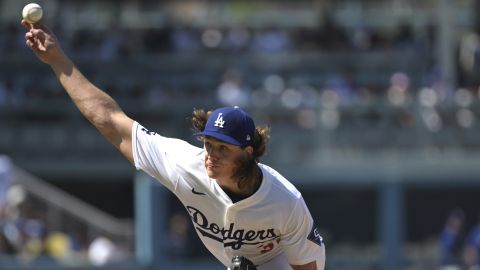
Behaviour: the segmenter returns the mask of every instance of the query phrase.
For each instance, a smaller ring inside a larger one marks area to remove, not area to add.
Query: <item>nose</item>
[[[213,161],[217,161],[219,159],[218,154],[213,151],[209,151],[211,152],[208,152],[208,158]]]
[[[208,157],[208,158],[212,160],[216,160],[220,157],[218,157],[218,153],[212,148],[209,149],[208,148],[206,152]]]

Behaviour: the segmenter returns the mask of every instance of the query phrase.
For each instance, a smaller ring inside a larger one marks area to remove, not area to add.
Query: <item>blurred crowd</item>
[[[415,32],[412,25],[406,22],[392,29],[377,29],[364,26],[358,26],[352,29],[340,26],[333,20],[328,18],[319,27],[279,27],[273,26],[257,27],[229,26],[209,27],[195,27],[187,25],[178,24],[142,29],[128,29],[114,26],[106,30],[80,29],[72,32],[64,30],[60,24],[50,25],[68,52],[74,55],[89,57],[94,57],[98,60],[110,60],[117,57],[127,58],[132,55],[159,53],[204,53],[208,52],[229,53],[276,53],[300,51],[305,52],[365,51],[378,50],[422,50],[431,46],[434,36],[432,27],[423,30],[421,36]],[[3,34],[0,37],[0,52],[11,55],[19,51],[24,43],[23,29],[18,22],[11,22],[6,25],[0,25]]]
[[[471,107],[476,104],[480,95],[478,87],[477,56],[480,48],[478,36],[471,34],[461,41],[459,54],[460,84],[453,89],[443,72],[433,65],[419,75],[407,70],[394,70],[385,76],[385,71],[377,70],[374,83],[359,77],[359,71],[347,66],[325,72],[316,70],[315,66],[300,68],[293,73],[269,71],[256,74],[247,67],[222,63],[223,70],[207,72],[193,68],[193,71],[177,72],[175,76],[158,74],[147,79],[121,74],[114,79],[102,77],[102,71],[88,69],[84,72],[118,101],[136,102],[143,105],[155,107],[161,105],[185,102],[197,104],[208,97],[216,96],[215,105],[236,105],[255,108],[278,108],[295,113],[288,121],[304,129],[320,127],[333,130],[350,117],[352,111],[363,106],[376,106],[387,107],[387,112],[373,108],[361,116],[366,121],[380,119],[385,115],[394,115],[393,122],[398,122],[402,125],[411,123],[416,114],[411,111],[412,104],[418,104],[422,108],[421,119],[428,130],[437,131],[451,122],[455,125],[468,128],[474,126],[478,114]],[[86,59],[94,65],[120,59],[125,60],[132,56],[173,55],[209,54],[242,55],[261,53],[270,54],[296,52],[316,52],[325,53],[393,50],[400,53],[432,51],[435,31],[433,27],[415,32],[413,26],[406,23],[388,31],[357,26],[353,29],[347,29],[338,25],[332,20],[328,20],[317,28],[289,28],[267,27],[261,28],[235,27],[216,27],[204,28],[174,25],[160,28],[127,30],[114,27],[107,31],[82,29],[72,32],[64,31],[60,25],[52,26],[66,51],[76,59]],[[67,97],[53,75],[20,76],[18,72],[13,76],[7,74],[0,77],[0,107],[21,107],[27,104],[49,101],[66,101]],[[4,31],[0,38],[0,53],[6,52],[5,58],[13,56],[32,57],[24,44],[23,30],[17,22],[1,26]],[[439,108],[454,106],[453,111]],[[190,63],[197,66],[203,63]]]
[[[0,268],[19,264],[24,266],[33,265],[42,265],[46,266],[61,265],[71,266],[92,265],[99,266],[124,260],[128,254],[127,250],[107,235],[89,232],[85,225],[70,218],[61,217],[61,213],[55,213],[37,198],[31,197],[21,185],[15,184],[13,180],[14,176],[11,161],[7,156],[0,155],[0,256],[8,255],[15,259],[14,261],[4,260],[0,261]],[[54,214],[55,218],[49,217]]]
[[[107,31],[80,29],[73,32],[66,32],[60,25],[52,26],[64,48],[74,59],[86,59],[100,63],[121,59],[126,60],[131,57],[150,56],[158,54],[183,55],[199,54],[208,55],[212,53],[230,55],[291,53],[365,51],[389,50],[404,51],[427,51],[431,44],[430,35],[416,36],[410,24],[401,25],[390,31],[360,27],[353,30],[340,27],[331,20],[327,20],[321,27],[315,28],[300,27],[290,28],[267,27],[261,28],[237,27],[218,27],[204,28],[176,25],[159,28],[130,30],[114,27]],[[180,99],[191,94],[193,88],[197,92],[213,91],[214,84],[223,88],[221,98],[235,99],[236,95],[228,97],[230,85],[222,85],[222,76],[214,71],[212,76],[217,78],[208,78],[212,83],[206,86],[194,80],[194,74],[186,74],[185,80],[190,80],[189,84],[184,83],[180,86],[175,84],[149,82],[145,83],[142,79],[131,78],[131,82],[125,86],[123,82],[108,82],[106,88],[114,94],[130,99],[151,100],[151,96],[166,98],[171,97]],[[53,78],[40,75],[24,77],[18,75],[10,76],[6,74],[0,77],[0,106],[19,106],[30,98],[53,99],[64,96]],[[317,83],[319,78],[309,78],[299,70],[297,75],[289,75],[277,74],[286,82],[290,81],[297,86],[310,85],[319,89],[328,87],[341,89],[345,102],[349,102],[350,96],[358,94],[355,88],[367,88],[386,87],[382,85],[357,85],[348,66],[338,70],[332,70],[324,74],[318,74],[318,77],[328,77]],[[0,58],[23,57],[31,57],[24,43],[24,31],[16,21],[6,25],[0,25],[2,32],[0,36]],[[256,82],[244,81],[240,86],[248,91],[262,86],[257,84],[262,80]],[[248,71],[249,67],[239,67],[234,66],[225,68],[222,73],[231,74],[230,69],[242,69],[247,77],[255,75]],[[239,93],[241,98],[240,102],[245,102],[247,93]],[[316,69],[315,65],[310,68],[311,73]],[[384,90],[371,89],[372,93]],[[200,65],[203,63],[190,63],[190,65]],[[224,79],[232,83],[231,77]]]
[[[183,85],[165,84],[154,80],[150,83],[146,82],[133,82],[127,83],[121,80],[110,82],[100,85],[121,104],[133,105],[125,108],[133,110],[140,104],[142,108],[167,108],[173,104],[183,105],[187,108],[203,104],[247,107],[252,111],[271,112],[266,115],[259,116],[261,121],[277,124],[293,125],[305,130],[320,128],[326,130],[335,130],[343,126],[362,125],[366,127],[380,127],[385,124],[389,125],[393,128],[413,128],[420,127],[433,132],[441,131],[445,127],[453,127],[463,129],[470,129],[476,126],[479,117],[480,87],[464,87],[449,91],[446,80],[439,71],[433,71],[424,80],[424,87],[417,88],[412,84],[410,75],[403,72],[396,72],[391,75],[386,85],[381,87],[376,85],[364,86],[355,81],[350,72],[330,73],[322,84],[314,84],[300,75],[288,77],[274,73],[265,75],[259,82],[253,85],[248,82],[248,74],[239,69],[229,67],[216,80],[212,89],[203,89],[201,85],[195,85],[180,89]],[[55,108],[61,108],[68,104],[68,98],[53,75],[38,80],[16,81],[10,78],[0,79],[0,107],[22,108],[27,104],[49,104],[52,100]]]

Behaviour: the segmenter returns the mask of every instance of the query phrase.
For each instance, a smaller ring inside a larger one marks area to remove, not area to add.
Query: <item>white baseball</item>
[[[34,23],[39,22],[43,15],[43,10],[41,6],[35,3],[30,3],[25,6],[22,11],[22,16],[26,21],[30,23]]]

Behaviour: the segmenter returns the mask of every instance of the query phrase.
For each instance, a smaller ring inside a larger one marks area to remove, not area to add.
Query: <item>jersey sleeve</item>
[[[134,163],[137,170],[142,170],[157,180],[166,187],[173,191],[178,183],[180,175],[177,169],[178,163],[182,161],[186,161],[194,157],[199,148],[189,144],[183,140],[165,137],[158,134],[143,127],[139,123],[135,122],[132,128],[132,146]]]
[[[294,265],[303,265],[316,260],[318,269],[323,269],[325,258],[325,252],[323,240],[318,231],[307,207],[302,197],[299,197],[295,206],[285,226],[285,230],[282,236],[281,242],[289,264]]]

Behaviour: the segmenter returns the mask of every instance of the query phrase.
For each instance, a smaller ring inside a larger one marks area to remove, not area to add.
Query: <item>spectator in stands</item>
[[[3,216],[0,220],[0,232],[7,248],[6,252],[9,254],[17,254],[24,250],[27,237],[25,231],[25,222],[26,220],[22,212],[24,210],[26,194],[24,189],[18,185],[10,185],[6,195],[6,199]]]
[[[186,258],[190,255],[192,251],[191,240],[189,237],[189,221],[188,217],[183,213],[177,212],[172,215],[169,220],[169,227],[168,242],[169,244],[168,249],[169,257],[175,260],[177,259],[181,260]]]
[[[10,243],[4,231],[7,225],[6,218],[6,213],[5,213],[7,205],[7,193],[11,183],[12,179],[11,165],[8,157],[0,154],[0,254],[5,254],[5,253],[9,254],[14,252],[14,247]]]
[[[12,167],[10,159],[6,156],[4,155],[0,155],[0,220],[2,220],[4,216],[4,214],[3,216],[4,210],[7,205],[7,193],[10,186],[13,180],[13,176]]]
[[[316,40],[318,45],[320,49],[329,51],[345,49],[348,45],[348,40],[346,32],[344,28],[337,24],[330,14],[325,14],[324,21],[316,36]]]
[[[461,265],[461,255],[462,239],[462,231],[464,224],[465,217],[462,209],[453,209],[449,214],[447,218],[443,229],[440,235],[440,269],[447,270],[459,270]]]
[[[292,46],[292,42],[289,35],[286,30],[271,27],[266,29],[260,30],[256,32],[252,41],[252,51],[255,52],[272,53],[285,52],[289,50]]]
[[[244,52],[248,47],[250,43],[251,39],[251,33],[249,29],[245,27],[233,27],[229,29],[228,28],[225,40],[225,47],[227,51],[232,52]]]
[[[8,77],[0,79],[0,107],[17,107],[22,105],[25,101],[25,97],[24,93],[23,88],[20,83],[16,82],[14,78]]]
[[[8,57],[13,55],[9,53],[4,55],[2,54],[5,52],[9,52],[18,50],[18,48],[23,48],[23,46],[18,46],[22,43],[22,38],[21,33],[18,28],[17,25],[12,22],[13,23],[8,23],[5,28],[6,29],[1,29],[2,31],[2,35],[0,35],[0,57]]]
[[[480,269],[480,215],[479,217],[476,226],[470,231],[466,239],[465,247],[464,252],[464,259],[468,270],[476,270]]]
[[[118,244],[114,241],[108,236],[97,236],[91,243],[88,248],[88,257],[91,264],[98,267],[108,264],[116,263],[120,262],[125,259],[125,255],[122,251]]]
[[[173,43],[172,38],[172,27],[168,26],[160,29],[147,29],[143,31],[141,39],[142,39],[143,49],[145,53],[150,54],[165,52],[171,51]],[[179,40],[178,33],[176,38]],[[179,42],[178,40],[175,42]]]
[[[88,249],[88,256],[91,263],[96,266],[101,266],[107,264],[111,257],[115,248],[113,242],[109,239],[105,237],[98,237],[93,240]]]
[[[0,107],[2,107],[6,105],[8,105],[9,101],[10,97],[9,99],[10,94],[8,93],[12,92],[10,90],[5,83],[1,80],[0,81]]]
[[[201,48],[200,35],[193,27],[177,27],[172,29],[171,36],[171,40],[172,44],[171,46],[174,52],[182,53],[186,53],[197,52]]]
[[[414,31],[411,25],[406,22],[404,22],[399,25],[397,29],[398,32],[397,32],[396,36],[393,41],[395,47],[398,49],[406,51],[412,50],[416,49],[418,45],[416,40],[415,38]]]
[[[463,86],[469,86],[477,84],[480,82],[479,78],[480,70],[480,36],[476,33],[465,33],[461,38],[459,45],[458,59],[459,73],[459,83]]]
[[[98,50],[98,56],[100,60],[107,62],[116,59],[120,57],[122,53],[126,53],[125,47],[125,33],[116,27],[104,33],[103,38],[100,43]]]
[[[356,88],[353,76],[353,72],[351,68],[346,68],[339,73],[330,74],[326,79],[324,87],[331,90],[335,91],[340,99],[341,105],[347,106],[352,104],[354,100],[356,93]]]
[[[248,94],[246,90],[242,84],[242,76],[239,70],[234,69],[230,69],[225,72],[223,77],[223,81],[221,83],[218,87],[217,92],[218,98],[221,104],[228,106],[234,106],[236,105],[242,107],[246,106],[248,104],[249,98]]]

